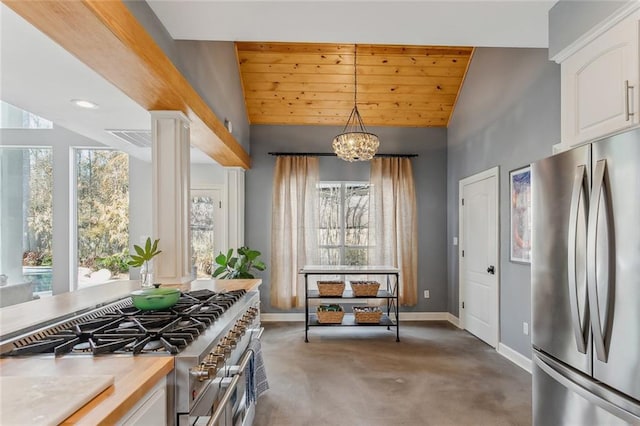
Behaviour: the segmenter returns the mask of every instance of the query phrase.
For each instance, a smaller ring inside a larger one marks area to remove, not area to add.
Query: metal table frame
[[[310,325],[309,306],[309,276],[316,275],[341,275],[346,277],[348,275],[386,275],[386,292],[384,291],[375,297],[364,297],[360,298],[346,296],[326,297],[325,296],[311,297],[318,299],[352,299],[350,300],[382,298],[386,299],[387,315],[389,321],[386,325],[389,331],[392,325],[396,327],[396,342],[400,342],[399,335],[399,284],[399,276],[400,272],[398,268],[387,266],[356,266],[334,265],[308,265],[300,269],[299,273],[305,276],[305,342],[308,342],[308,333]],[[395,318],[395,324],[391,319],[392,311]],[[336,324],[337,326],[342,325],[347,326],[351,324]]]

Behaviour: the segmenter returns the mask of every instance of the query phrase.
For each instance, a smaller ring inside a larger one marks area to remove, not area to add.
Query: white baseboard
[[[458,328],[460,328],[459,318],[450,313],[447,313],[448,315],[447,319],[448,321],[449,322]]]
[[[515,364],[531,374],[532,370],[532,361],[526,357],[503,343],[498,344],[497,352],[504,357]]]
[[[260,320],[263,322],[304,322],[304,313],[260,313]]]
[[[444,312],[400,312],[400,317],[401,321],[448,321],[448,313]]]
[[[447,321],[459,328],[459,322],[457,317],[447,312],[401,312],[400,315],[401,321]],[[261,313],[261,321],[266,322],[304,322],[304,313]]]

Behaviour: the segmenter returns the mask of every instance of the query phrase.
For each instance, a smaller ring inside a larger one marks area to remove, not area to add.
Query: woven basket
[[[382,310],[376,307],[370,306],[365,307],[352,307],[355,315],[355,323],[370,323],[379,324],[382,314]]]
[[[321,310],[322,305],[320,305],[317,310],[317,314],[318,322],[322,324],[339,324],[342,322],[344,315],[344,309],[340,305],[340,311],[329,311]]]
[[[378,288],[379,290],[380,283],[375,281],[352,281],[350,282],[354,297],[373,297],[377,296]]]
[[[338,297],[342,296],[345,286],[344,281],[318,281],[317,283],[319,294],[320,296],[329,297],[333,296],[334,297]]]

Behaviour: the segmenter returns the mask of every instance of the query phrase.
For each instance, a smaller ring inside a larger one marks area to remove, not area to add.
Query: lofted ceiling
[[[447,126],[473,50],[468,47],[450,47],[295,43],[257,43],[237,42],[236,47],[249,120],[253,124],[328,125],[344,125],[354,105],[354,83],[357,76],[357,100],[358,108],[366,125],[418,127]]]

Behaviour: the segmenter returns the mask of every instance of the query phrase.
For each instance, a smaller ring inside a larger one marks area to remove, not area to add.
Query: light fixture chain
[[[354,91],[354,105],[358,106],[357,105],[357,92],[358,88],[357,77],[357,44],[355,44],[354,47],[354,86],[355,84]]]

